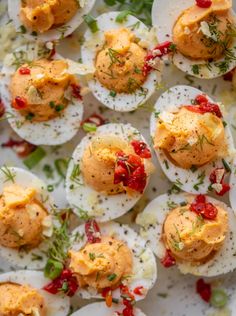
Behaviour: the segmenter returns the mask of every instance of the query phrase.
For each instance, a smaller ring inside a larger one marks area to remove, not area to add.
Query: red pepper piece
[[[169,53],[170,53],[170,47],[172,44],[172,42],[168,41],[166,41],[156,46],[153,50],[149,51],[146,57],[145,58],[143,70],[143,75],[146,76],[153,70],[153,68],[150,64],[150,61],[154,60],[156,58],[160,58]]]
[[[22,75],[30,75],[31,73],[31,72],[30,68],[26,67],[22,67],[19,69],[19,73]]]
[[[231,188],[229,184],[223,183],[222,184],[222,190],[220,192],[216,192],[217,195],[219,196],[223,196],[228,192],[229,192]]]
[[[20,97],[18,96],[13,100],[12,104],[13,108],[15,108],[17,110],[22,110],[27,108],[27,101],[24,97]]]
[[[195,99],[195,102],[199,105],[203,103],[207,103],[208,101],[208,97],[207,99],[206,95],[197,95]]]
[[[236,68],[234,68],[234,69],[230,71],[223,76],[223,79],[226,81],[231,81],[232,83],[233,78]]]
[[[196,5],[200,7],[201,8],[207,8],[211,7],[212,3],[212,0],[196,0]]]
[[[212,293],[211,284],[207,283],[202,279],[199,279],[196,284],[196,291],[201,297],[205,302],[209,303],[211,298]]]
[[[131,143],[131,144],[134,149],[135,153],[141,157],[142,158],[147,159],[151,158],[151,153],[145,142],[142,142],[137,140],[133,140]]]
[[[215,115],[220,118],[224,117],[223,116],[219,107],[217,104],[213,104],[208,102],[209,103],[203,103],[199,105],[188,105],[183,107],[190,111],[202,114],[209,113],[211,113]]]
[[[72,297],[76,292],[78,288],[78,283],[76,277],[74,277],[71,271],[67,269],[64,269],[59,277],[54,280],[43,288],[46,291],[52,294],[57,294],[60,292],[64,292],[67,296]]]
[[[82,100],[83,99],[81,93],[81,87],[79,85],[75,84],[71,84],[72,92],[72,96],[77,99],[80,100]]]
[[[0,97],[0,119],[5,113],[5,107],[3,102]]]
[[[198,195],[195,200],[190,206],[190,210],[200,215],[204,218],[211,220],[215,219],[217,217],[218,211],[217,209],[212,203],[206,202],[206,197],[203,195]]]
[[[96,221],[94,220],[88,220],[85,224],[85,232],[89,243],[94,244],[92,243],[97,243],[101,242],[101,234],[100,229]]]
[[[144,287],[142,286],[138,286],[140,287],[136,287],[133,292],[135,292],[133,293],[140,296],[144,295],[143,294]]]
[[[175,259],[169,250],[166,250],[166,252],[165,256],[161,261],[162,265],[166,268],[169,268],[175,265],[176,265],[176,261]]]
[[[133,307],[126,307],[123,311],[123,313],[122,311],[123,316],[134,316],[134,311]]]
[[[222,190],[219,192],[215,191],[215,192],[218,196],[222,196],[228,192],[231,188],[229,184],[225,183],[224,182],[225,175],[226,173],[224,168],[218,168],[214,169],[210,175],[209,179],[212,184],[216,184],[217,182],[217,171],[220,170],[224,170],[224,174],[223,174],[222,178],[219,183],[220,184],[222,185]]]
[[[81,127],[84,123],[90,123],[96,125],[98,127],[105,124],[106,122],[106,120],[101,116],[95,113],[93,113],[93,114],[81,123]]]
[[[106,288],[105,287],[102,291],[102,293],[101,293],[103,298],[105,298],[106,303],[107,307],[111,307],[112,305],[112,291],[110,287]]]
[[[147,182],[147,176],[144,169],[144,167],[143,165],[139,167],[132,173],[132,175],[128,178],[127,185],[129,188],[142,194],[146,186]]]
[[[26,157],[35,150],[36,150],[37,146],[34,145],[24,140],[17,141],[11,138],[6,142],[2,144],[3,149],[4,148],[12,148],[16,153],[19,157]]]

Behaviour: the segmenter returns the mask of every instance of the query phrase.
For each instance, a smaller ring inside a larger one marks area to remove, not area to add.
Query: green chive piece
[[[115,273],[110,275],[107,277],[108,280],[112,282],[113,281],[116,279],[117,275]]]
[[[44,273],[45,277],[50,279],[53,280],[60,276],[62,271],[63,271],[63,264],[60,262],[56,261],[52,259],[49,259],[46,264],[45,268],[44,269]]]
[[[88,14],[89,15],[85,15],[84,18],[85,23],[87,24],[90,29],[92,33],[97,33],[95,32],[99,31],[98,24],[97,26],[97,21],[93,16]]]
[[[230,166],[226,160],[224,159],[222,159],[222,163],[225,169],[228,173],[231,173],[232,171]]]
[[[96,132],[97,128],[96,124],[90,123],[84,123],[82,126],[82,127],[85,132],[90,132],[88,133],[95,132]]]
[[[121,14],[120,12],[116,18],[116,22],[118,23],[122,23],[127,20],[128,15],[132,14],[131,13],[129,10],[125,10],[121,12]]]
[[[46,152],[43,148],[39,147],[29,155],[23,162],[26,167],[31,170],[32,169],[46,156]]]
[[[224,290],[220,289],[213,289],[212,292],[210,303],[213,307],[220,308],[224,307],[227,303],[228,301],[228,297]]]
[[[66,175],[66,173],[68,165],[68,161],[64,159],[56,159],[54,162],[55,167],[57,172],[61,177],[65,179]]]

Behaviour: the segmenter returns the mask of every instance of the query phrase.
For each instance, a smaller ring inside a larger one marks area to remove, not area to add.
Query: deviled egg
[[[47,284],[48,280],[44,276],[42,272],[30,271],[21,271],[11,272],[0,275],[0,315],[20,315],[55,316],[67,316],[70,308],[69,298],[61,295],[55,296],[48,293],[42,289]]]
[[[152,14],[152,21],[157,30],[157,37],[160,42],[167,41],[172,41],[175,46],[175,52],[173,56],[173,63],[181,70],[193,76],[201,78],[209,79],[221,76],[233,69],[236,65],[236,41],[234,36],[236,25],[235,18],[235,14],[232,9],[232,0],[177,0],[171,1],[155,0],[153,5]]]
[[[165,194],[156,198],[145,208],[144,212],[137,217],[137,224],[141,225],[141,236],[146,239],[148,245],[149,245],[165,267],[176,265],[182,273],[186,274],[188,273],[196,275],[209,277],[224,274],[234,270],[236,266],[236,260],[234,254],[235,250],[236,236],[235,228],[236,222],[235,215],[232,209],[228,207],[225,203],[204,195],[192,195],[188,194],[170,195]]]
[[[231,189],[229,195],[230,203],[232,208],[236,215],[236,159],[235,159],[232,167],[232,171],[230,177],[230,185]]]
[[[115,305],[111,307],[110,308],[105,306],[104,303],[94,303],[86,306],[71,314],[71,316],[80,316],[95,315],[95,314],[98,316],[117,316],[121,314],[122,314],[124,307],[120,305]],[[137,308],[133,308],[133,316],[145,316],[145,315],[141,310]]]
[[[79,216],[86,211],[88,216],[94,217],[99,221],[107,221],[121,216],[130,210],[141,197],[148,183],[150,175],[154,168],[151,161],[151,152],[146,142],[138,130],[127,124],[107,124],[98,127],[95,133],[88,134],[77,147],[74,152],[68,168],[66,179],[66,191],[67,199],[76,214]]]
[[[35,44],[31,44],[20,48],[11,54],[6,56],[2,70],[3,76],[1,84],[1,96],[6,109],[8,121],[13,129],[20,137],[33,144],[38,145],[58,145],[69,141],[78,131],[83,113],[83,103],[80,91],[80,87],[76,75],[81,69],[74,66],[75,63],[63,59],[55,53],[52,43],[47,43],[46,46]]]
[[[41,180],[31,173],[25,170],[11,167],[4,166],[0,168],[0,256],[2,260],[6,260],[11,266],[30,269],[42,269],[45,265],[47,259],[46,252],[48,248],[48,240],[53,236],[53,217],[52,210],[54,206],[47,190],[47,187]]]
[[[118,299],[125,297],[125,293],[133,302],[144,299],[148,292],[156,282],[157,274],[155,258],[150,248],[146,246],[146,242],[134,231],[126,225],[119,224],[114,222],[103,223],[98,225],[94,220],[88,220],[85,225],[81,225],[72,232],[72,245],[68,252],[69,268],[78,281],[79,287],[77,293],[81,297],[86,299],[95,298],[104,298],[108,306],[112,305],[111,298]]]
[[[82,62],[96,69],[93,78],[88,78],[88,85],[95,97],[106,106],[116,111],[127,112],[135,110],[146,101],[154,93],[156,84],[161,81],[161,62],[156,67],[158,71],[154,73],[145,74],[144,70],[145,62],[149,50],[155,46],[156,39],[151,30],[136,18],[130,15],[121,18],[121,12],[109,12],[101,15],[96,19],[97,31],[89,29],[85,32],[85,42],[82,48]]]
[[[78,26],[83,22],[83,16],[89,13],[95,3],[95,0],[46,0],[34,1],[28,0],[24,1],[18,0],[8,0],[8,9],[9,17],[13,22],[17,31],[23,33],[23,35],[30,39],[39,40],[43,42],[61,39],[73,33]]]
[[[230,188],[224,179],[226,174],[230,169],[235,153],[232,136],[229,128],[223,117],[223,107],[219,104],[215,103],[201,91],[195,88],[187,86],[176,86],[163,93],[156,103],[154,112],[151,118],[151,133],[155,150],[163,171],[169,179],[178,188],[190,193],[203,193],[214,190],[219,195],[224,195]]]

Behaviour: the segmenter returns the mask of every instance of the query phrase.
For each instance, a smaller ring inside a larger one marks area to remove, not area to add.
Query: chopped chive
[[[47,188],[48,192],[53,192],[54,190],[54,186],[52,185],[48,185]]]
[[[84,123],[82,126],[83,130],[86,132],[92,133],[90,132],[96,132],[97,128],[96,124],[92,123]]]
[[[222,159],[222,163],[225,169],[229,174],[230,172],[231,174],[232,170],[230,166],[225,159]]]
[[[65,179],[66,175],[66,171],[67,171],[68,164],[67,160],[63,159],[56,159],[54,162],[55,167],[57,172],[61,177]]]
[[[115,96],[116,98],[117,93],[115,91],[111,90],[109,95],[114,98]]]
[[[95,32],[99,31],[98,24],[97,26],[97,21],[93,16],[88,14],[89,15],[85,15],[84,18],[85,23],[87,24],[90,29],[92,33],[97,33]]]
[[[121,12],[121,14],[120,12],[116,18],[116,22],[118,23],[122,23],[127,20],[128,15],[132,14],[131,13],[129,10],[125,10]]]
[[[198,75],[199,73],[199,65],[195,64],[196,65],[192,65],[192,70],[195,75]]]
[[[39,147],[29,155],[23,162],[26,167],[31,170],[32,169],[46,156],[46,152],[43,148]]]
[[[25,34],[27,31],[25,26],[23,25],[22,25],[18,28],[20,28],[20,33]]]
[[[106,278],[110,281],[114,281],[116,279],[117,275],[115,273],[110,275]]]
[[[213,289],[212,291],[211,300],[210,298],[210,303],[213,307],[220,308],[224,307],[227,303],[228,301],[228,297],[224,290],[220,289]]]

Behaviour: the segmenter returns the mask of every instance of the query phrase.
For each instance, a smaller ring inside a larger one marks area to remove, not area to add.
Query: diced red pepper
[[[5,107],[3,102],[1,98],[0,99],[0,119],[5,113]]]
[[[172,42],[168,41],[166,41],[156,46],[153,50],[149,51],[146,57],[145,56],[145,60],[143,68],[143,75],[146,76],[153,70],[153,68],[150,63],[152,61],[156,59],[156,58],[160,58],[167,54],[171,52],[170,49]]]
[[[93,114],[81,123],[81,127],[84,123],[90,123],[96,125],[98,127],[105,124],[106,122],[106,120],[101,116],[95,113],[93,113]]]
[[[144,193],[143,192],[146,186],[147,182],[147,178],[144,167],[142,164],[141,166],[136,169],[129,177],[127,181],[127,186],[131,189],[140,193]]]
[[[147,159],[151,158],[151,153],[146,143],[144,142],[139,141],[137,140],[133,140],[131,143],[131,144],[134,149],[135,153],[141,157],[142,158]]]
[[[196,5],[200,7],[201,8],[207,8],[211,7],[212,3],[212,0],[196,0]]]
[[[209,102],[206,96],[202,95],[198,95],[195,99],[195,101],[196,105],[187,105],[183,107],[187,109],[187,110],[198,113],[203,114],[207,113],[211,113],[215,115],[220,118],[224,117],[223,116],[220,109],[218,104],[214,104]]]
[[[36,150],[37,146],[34,145],[24,140],[22,140],[18,141],[11,138],[6,142],[2,144],[3,149],[4,148],[12,148],[16,153],[19,157],[26,157],[35,150]]]
[[[59,277],[54,280],[43,288],[46,291],[52,294],[57,294],[61,292],[64,292],[67,296],[72,297],[76,292],[79,286],[77,281],[76,277],[74,277],[71,271],[67,269],[64,269]]]
[[[93,220],[88,220],[85,224],[85,232],[89,243],[94,244],[92,243],[97,243],[101,242],[101,234],[100,229],[96,221],[92,219]]]
[[[162,265],[166,268],[169,268],[175,265],[176,265],[176,261],[172,254],[171,254],[170,250],[166,250],[166,252],[165,256],[161,261]]]
[[[142,286],[138,286],[140,287],[136,287],[133,292],[135,292],[133,293],[140,296],[144,295],[143,294],[144,287]]]
[[[82,100],[81,89],[81,87],[77,84],[71,84],[72,92],[72,96],[77,99],[80,100]]]
[[[234,74],[236,70],[236,68],[234,68],[234,69],[230,71],[223,76],[223,79],[226,81],[231,81],[232,82]]]
[[[103,298],[105,298],[106,303],[107,307],[111,307],[112,305],[112,290],[109,286],[108,288],[105,288],[103,289],[101,294]]]
[[[210,175],[209,179],[212,184],[216,184],[217,182],[217,175],[216,175],[218,170],[223,170],[224,172],[224,173],[221,180],[220,180],[219,184],[223,185],[222,186],[222,188],[220,192],[215,191],[215,192],[218,196],[222,196],[228,192],[231,188],[229,184],[225,183],[224,182],[225,175],[226,173],[224,168],[218,168],[214,169]]]
[[[218,213],[218,211],[216,207],[213,204],[206,201],[206,197],[203,195],[198,195],[195,199],[195,200],[190,206],[190,210],[196,213],[206,219],[212,220],[216,218]]]
[[[211,298],[212,293],[211,284],[207,283],[202,279],[199,279],[196,284],[196,291],[201,297],[205,302],[209,303]]]
[[[20,68],[19,69],[19,73],[22,75],[30,75],[31,73],[31,72],[30,68],[26,67],[22,67]]]
[[[123,311],[123,313],[122,311],[123,316],[134,316],[134,310],[132,306],[128,307],[126,307]]]
[[[27,101],[24,97],[20,97],[18,96],[12,101],[12,105],[14,109],[18,110],[22,110],[27,108]]]

